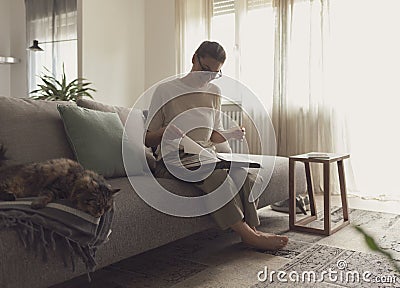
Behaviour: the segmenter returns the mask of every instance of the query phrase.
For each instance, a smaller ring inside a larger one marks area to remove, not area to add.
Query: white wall
[[[12,56],[20,59],[22,62],[15,64],[0,64],[0,96],[27,97],[26,68],[26,46],[25,41],[26,37],[25,30],[25,11],[24,0],[0,0],[0,56]]]
[[[145,90],[161,80],[176,74],[175,0],[120,0],[116,1],[100,0],[82,0],[82,76],[93,82],[95,87],[98,91],[94,94],[96,100],[102,102],[115,105],[129,106],[133,105],[135,101]]]
[[[132,106],[136,99],[141,95],[144,90],[145,77],[144,73],[145,69],[144,18],[145,4],[145,0],[120,0],[116,1],[102,0],[84,0],[82,3],[82,76],[94,83],[94,87],[98,91],[94,94],[95,100],[109,104],[125,106]]]
[[[7,0],[0,0],[0,56],[10,56],[10,19],[11,1]],[[10,85],[10,64],[0,64],[0,96],[10,96],[11,92]]]
[[[176,74],[176,46],[175,23],[175,0],[146,0],[145,11],[145,52],[145,87],[146,89],[163,79],[172,76]]]
[[[82,0],[82,76],[94,83],[94,87],[98,90],[94,95],[96,100],[114,105],[131,106],[140,95],[148,88],[159,81],[176,73],[175,12],[175,0],[120,0],[116,1],[102,0]],[[22,60],[19,64],[0,64],[0,95],[27,97],[26,72],[27,48],[25,26],[25,11],[24,0],[0,0],[0,55],[13,56]]]
[[[21,62],[10,66],[10,81],[11,97],[28,97],[27,84],[27,52],[26,48],[29,46],[26,42],[25,5],[23,0],[10,0],[11,4],[11,9],[10,40],[10,48],[12,56],[19,58]]]

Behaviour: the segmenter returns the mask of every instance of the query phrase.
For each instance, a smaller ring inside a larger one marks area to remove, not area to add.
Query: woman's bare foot
[[[242,241],[247,244],[259,249],[268,250],[277,250],[281,249],[288,244],[288,237],[284,236],[282,236],[270,233],[266,233],[259,231],[254,235],[248,235],[248,237],[242,237]]]
[[[256,248],[266,250],[277,250],[282,248],[287,245],[289,239],[286,236],[282,236],[270,233],[266,233],[256,230],[255,227],[250,227],[246,222],[240,221],[231,226],[232,229],[238,233],[241,237],[243,242]]]
[[[256,230],[256,227],[252,227],[253,230],[258,234],[262,233],[268,235],[274,235],[276,234],[265,232],[264,232]]]

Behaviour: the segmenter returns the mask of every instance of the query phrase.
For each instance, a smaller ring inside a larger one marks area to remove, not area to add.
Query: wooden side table
[[[309,158],[307,154],[303,154],[289,157],[289,226],[290,230],[326,235],[330,235],[349,224],[348,207],[347,203],[345,175],[344,173],[343,160],[349,158],[350,154],[341,154],[327,153],[330,158]],[[304,163],[307,183],[307,190],[310,201],[311,216],[307,216],[296,222],[296,212],[295,193],[296,189],[295,184],[295,165],[297,161]],[[322,229],[304,226],[317,219],[317,214],[314,194],[310,166],[310,162],[323,164],[324,192],[324,228]],[[340,186],[343,215],[343,222],[332,229],[331,225],[330,180],[330,164],[337,162]]]

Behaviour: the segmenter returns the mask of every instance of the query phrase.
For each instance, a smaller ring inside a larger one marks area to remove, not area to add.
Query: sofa
[[[121,191],[115,199],[115,209],[110,240],[99,248],[96,257],[98,263],[97,270],[113,263],[201,231],[217,227],[210,215],[191,218],[176,217],[164,214],[146,204],[133,189],[127,177],[106,179],[114,187],[119,187]],[[57,109],[57,102],[46,101],[7,97],[0,97],[0,142],[7,147],[9,161],[5,164],[10,165],[21,163],[35,162],[62,157],[75,159],[74,153],[69,144],[60,115]],[[26,250],[19,239],[17,232],[10,228],[1,228],[0,233],[0,287],[4,288],[23,287],[47,287],[74,278],[87,272],[82,262],[78,264],[74,273],[70,267],[65,267],[62,261],[54,255],[49,257],[46,263],[32,251]],[[274,169],[269,184],[259,199],[258,209],[279,201],[288,199],[288,159],[283,157],[276,157]],[[162,186],[178,194],[182,191],[187,195],[195,196],[201,194],[191,184],[169,179],[158,179]],[[297,167],[296,185],[298,194],[306,192],[304,169]],[[111,109],[120,115],[123,122],[123,108],[104,105],[97,103],[96,109],[107,111]],[[143,180],[150,176],[139,176]]]

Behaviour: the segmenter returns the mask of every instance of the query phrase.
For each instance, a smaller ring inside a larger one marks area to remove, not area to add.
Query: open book
[[[229,168],[233,162],[236,167],[240,166],[252,168],[259,168],[261,167],[260,163],[250,159],[247,154],[225,153],[218,153],[208,149],[204,148],[187,136],[185,135],[180,142],[184,149],[184,152],[192,155],[184,157],[181,159],[166,159],[169,163],[178,166],[184,165],[183,166],[188,169],[194,169],[202,165],[212,164],[216,163],[216,168]]]

